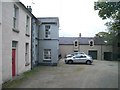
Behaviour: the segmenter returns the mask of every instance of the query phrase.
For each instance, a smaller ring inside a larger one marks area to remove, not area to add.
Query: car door
[[[82,63],[86,62],[86,56],[85,55],[81,55],[79,58],[79,61],[77,62]]]
[[[74,56],[74,60],[73,60],[75,63],[79,62],[80,58],[80,56]]]

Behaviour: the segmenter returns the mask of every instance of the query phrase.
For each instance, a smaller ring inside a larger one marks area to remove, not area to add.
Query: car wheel
[[[74,62],[71,60],[69,60],[68,63],[71,64]]]
[[[65,62],[65,64],[68,64],[68,62]]]
[[[92,62],[88,60],[86,63],[86,64],[90,65],[91,63]]]

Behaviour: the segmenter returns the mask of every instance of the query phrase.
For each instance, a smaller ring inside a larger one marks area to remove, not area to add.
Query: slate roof
[[[89,45],[89,41],[92,40],[94,40],[94,45],[104,45],[105,43],[103,39],[102,38],[92,37],[59,37],[59,44],[64,45],[72,45],[73,43],[73,41],[77,40],[75,39],[79,40],[81,46],[82,45]]]

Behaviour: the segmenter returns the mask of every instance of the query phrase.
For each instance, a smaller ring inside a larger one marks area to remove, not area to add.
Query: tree
[[[110,38],[110,35],[112,39],[113,37],[113,40],[115,36],[116,38],[117,34],[119,36],[120,30],[120,1],[116,2],[111,2],[114,0],[97,0],[99,1],[95,2],[94,7],[94,9],[100,11],[98,12],[99,18],[100,16],[103,20],[106,19],[110,19],[110,22],[108,22],[105,24],[108,28],[108,33],[110,34],[106,35]],[[119,40],[120,38],[118,36]]]
[[[94,9],[99,11],[98,12],[99,17],[103,19],[104,21],[104,19],[108,19],[111,21],[109,22],[108,22],[105,24],[108,28],[108,32],[106,33],[100,32],[96,35],[99,36],[101,36],[99,35],[103,36],[104,39],[108,39],[106,40],[113,45],[113,50],[116,55],[115,57],[119,57],[120,59],[120,52],[119,54],[120,50],[119,46],[120,40],[120,1],[118,0],[116,1],[118,2],[111,2],[114,0],[98,0],[98,1],[94,3]]]
[[[109,34],[108,32],[100,32],[96,34],[95,37],[97,37],[101,38],[105,41],[107,41],[106,45],[107,44],[108,44],[112,45],[114,36],[113,34]]]

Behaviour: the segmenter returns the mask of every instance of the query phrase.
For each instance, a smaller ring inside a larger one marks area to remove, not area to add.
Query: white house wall
[[[19,10],[19,27],[18,27],[20,32],[18,33],[17,33],[12,30],[13,26],[13,12],[14,4],[12,1],[11,3],[5,2],[4,4],[3,2],[2,12],[3,10],[2,15],[3,26],[2,31],[3,31],[2,34],[2,41],[3,39],[2,45],[3,43],[2,50],[2,57],[3,55],[2,60],[3,60],[2,65],[3,69],[2,67],[3,74],[2,72],[3,76],[3,81],[6,81],[12,78],[12,41],[16,41],[18,42],[17,46],[16,55],[17,53],[16,64],[16,74],[19,74],[28,70],[30,70],[31,66],[32,65],[26,66],[25,65],[25,44],[28,43],[29,43],[29,62],[32,62],[30,61],[31,59],[31,52],[30,54],[31,46],[31,37],[32,36],[28,37],[25,34],[26,30],[25,26],[26,18],[27,13],[23,10],[25,9],[21,9],[21,7],[16,4],[18,6]],[[30,30],[30,34],[31,36],[31,31]]]
[[[92,47],[91,47],[88,45],[80,45],[79,47],[79,51],[82,52],[86,52],[84,53],[88,54],[88,51],[91,50],[97,50],[97,59],[100,60],[102,59],[103,61],[104,56],[104,52],[112,52],[112,46],[108,46],[104,45],[100,46],[102,45],[95,45]],[[74,51],[73,45],[60,45],[60,52],[63,58],[68,54],[73,53],[71,52],[75,52]],[[102,56],[101,57],[101,55],[102,55]]]

